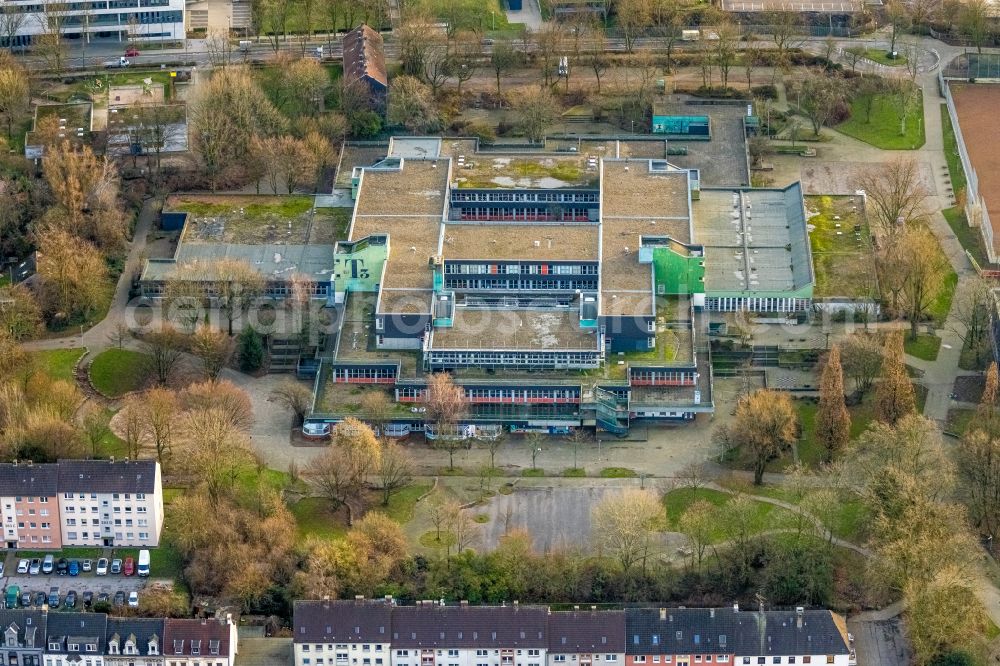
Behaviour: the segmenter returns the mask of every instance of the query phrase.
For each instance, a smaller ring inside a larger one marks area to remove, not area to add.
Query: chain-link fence
[[[956,58],[944,68],[943,75],[945,79],[961,79],[965,80],[974,79],[1000,79],[1000,54],[993,53],[966,52]]]

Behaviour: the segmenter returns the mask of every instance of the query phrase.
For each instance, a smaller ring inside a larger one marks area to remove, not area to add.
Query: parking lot
[[[124,593],[126,599],[131,591],[141,592],[150,579],[134,575],[112,574],[103,575],[97,576],[98,558],[92,559],[91,571],[87,572],[82,570],[75,576],[55,571],[51,573],[26,574],[17,572],[18,564],[22,558],[19,554],[9,553],[4,562],[4,573],[2,580],[5,599],[7,589],[12,585],[17,585],[22,596],[26,591],[31,594],[32,606],[38,606],[40,599],[36,599],[38,593],[43,593],[47,599],[52,588],[57,588],[61,606],[68,592],[73,591],[77,594],[76,610],[84,609],[83,594],[90,591],[93,595],[93,602],[97,602],[102,594],[107,594],[110,602],[114,602],[116,593],[120,591]],[[24,603],[19,599],[18,606]],[[76,560],[82,564],[82,559]]]
[[[910,663],[908,644],[901,630],[900,619],[896,617],[891,619],[862,622],[854,621],[849,621],[848,625],[855,638],[855,645],[858,666],[905,666]]]

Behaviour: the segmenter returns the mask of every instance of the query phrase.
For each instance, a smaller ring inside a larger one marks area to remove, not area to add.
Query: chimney
[[[355,595],[355,601],[362,601],[365,599],[364,595]]]
[[[578,605],[574,605],[573,609],[577,611],[580,610],[580,606]]]
[[[734,613],[739,612],[739,605],[738,603],[734,603],[733,606],[733,611]]]
[[[660,608],[659,611],[659,617],[661,621],[665,621],[666,619],[667,613],[665,608]]]
[[[715,616],[715,610],[714,608],[710,608],[710,618],[714,618]]]
[[[393,596],[390,594],[386,594],[388,595],[384,595],[384,602],[391,605],[393,601]]]
[[[323,605],[324,610],[329,610],[330,606],[330,599],[329,595],[324,595],[322,599]]]
[[[463,607],[468,607],[469,605],[469,601],[467,600],[461,600],[460,602],[460,606]]]
[[[232,624],[232,614],[230,613],[226,613],[225,616],[225,624],[228,625]]]
[[[796,620],[796,628],[801,630],[803,626],[803,618],[801,615],[797,615]]]
[[[516,609],[519,605],[519,601],[517,600],[513,600],[513,605]]]

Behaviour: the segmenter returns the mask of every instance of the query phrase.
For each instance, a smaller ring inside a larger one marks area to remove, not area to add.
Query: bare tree
[[[882,341],[878,336],[862,333],[855,333],[843,342],[843,367],[845,374],[855,382],[855,389],[861,397],[870,390],[881,371],[882,361]]]
[[[143,419],[143,429],[146,440],[152,444],[155,450],[157,459],[163,469],[167,470],[171,459],[173,445],[176,433],[179,427],[180,405],[176,394],[172,390],[161,388],[154,388],[146,393],[143,397],[143,408],[141,412]]]
[[[498,98],[501,94],[501,77],[519,66],[522,62],[522,54],[517,50],[509,39],[504,38],[502,39],[497,39],[494,43],[490,57],[490,61],[491,67],[495,74]]]
[[[12,138],[15,124],[18,124],[27,117],[29,111],[30,89],[27,73],[16,60],[8,55],[0,59],[0,117],[6,126],[8,141]],[[0,9],[0,17],[6,16],[6,9]]]
[[[960,280],[948,319],[951,324],[952,330],[962,338],[965,347],[973,354],[976,367],[981,367],[985,352],[989,349],[988,342],[991,310],[993,303],[990,286],[983,278],[976,276]]]
[[[453,382],[450,375],[446,373],[436,373],[431,375],[428,381],[425,396],[426,417],[428,422],[434,424],[437,430],[437,443],[447,448],[449,455],[449,468],[453,469],[453,455],[461,444],[460,438],[456,437],[452,430],[464,417],[467,410],[467,401],[464,389]],[[457,445],[451,446],[457,441]]]
[[[718,510],[716,506],[705,500],[695,500],[684,512],[680,518],[678,527],[690,540],[692,547],[692,559],[699,573],[701,570],[705,552],[712,542],[718,526],[719,521]]]
[[[660,504],[653,492],[631,488],[619,493],[608,493],[592,510],[592,520],[596,535],[604,547],[617,557],[626,575],[630,575],[634,566],[642,561],[644,567],[652,545],[652,530],[663,512]]]
[[[944,287],[942,276],[946,274],[950,268],[940,249],[936,239],[928,229],[921,227],[914,227],[906,230],[899,238],[899,252],[895,255],[902,264],[901,270],[905,276],[903,284],[903,292],[906,302],[910,324],[910,339],[914,341],[917,337],[919,324],[928,314]]]
[[[381,454],[375,472],[382,495],[382,505],[387,506],[392,495],[408,485],[412,479],[412,463],[409,456],[401,446],[391,440],[383,440],[381,447]]]
[[[295,427],[301,425],[312,407],[313,397],[312,391],[300,382],[292,380],[286,380],[273,389],[269,395],[269,399],[287,409],[291,410],[295,418],[294,423]]]
[[[876,419],[891,426],[895,425],[907,416],[915,412],[915,400],[913,388],[906,370],[903,358],[904,352],[902,333],[890,332],[885,337],[881,380],[876,387],[875,400],[875,415]]]
[[[141,349],[149,358],[150,368],[159,385],[165,385],[170,381],[183,357],[186,345],[185,337],[167,323],[160,328],[148,333],[142,338],[140,345]]]
[[[902,229],[900,222],[904,225],[926,219],[926,202],[930,194],[924,185],[916,160],[901,157],[866,169],[859,176],[855,186],[865,192],[866,214],[881,236],[892,236]]]
[[[206,324],[199,324],[190,340],[190,353],[201,361],[204,374],[209,381],[217,380],[225,366],[232,351],[232,340],[223,332]]]
[[[328,450],[311,461],[304,474],[316,492],[329,501],[334,510],[343,507],[347,510],[348,525],[352,523],[354,511],[351,503],[359,500],[368,477],[380,464],[381,448],[370,427],[354,418],[347,418],[335,427],[333,433],[333,443]]]
[[[734,445],[746,449],[753,459],[754,485],[760,485],[763,481],[763,475],[768,462],[790,446],[797,437],[798,420],[789,396],[785,393],[762,389],[741,398],[737,405],[734,419],[728,428],[728,435]]]

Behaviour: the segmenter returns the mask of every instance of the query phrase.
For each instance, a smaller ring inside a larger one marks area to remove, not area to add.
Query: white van
[[[138,576],[143,577],[148,577],[150,574],[150,554],[149,550],[144,549],[139,551],[136,571]]]

